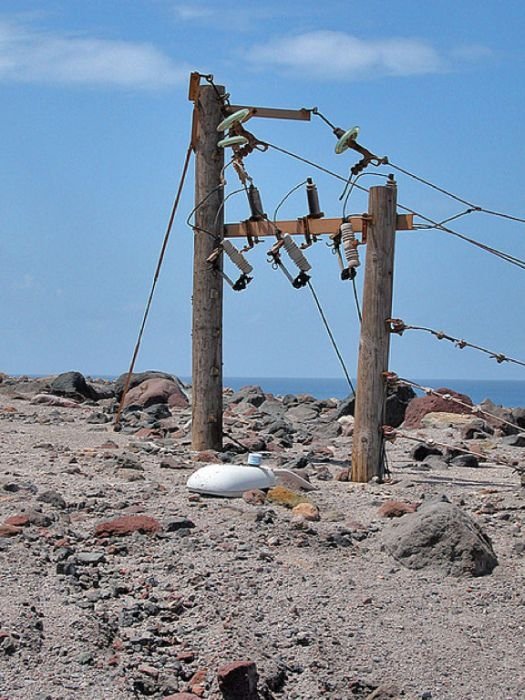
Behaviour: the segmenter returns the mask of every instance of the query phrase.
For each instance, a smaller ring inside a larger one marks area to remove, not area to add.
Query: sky
[[[524,139],[525,6],[519,1],[352,1],[178,2],[170,0],[0,0],[0,100],[1,157],[0,180],[0,370],[9,374],[48,374],[77,369],[85,374],[118,374],[128,369],[188,144],[192,106],[187,97],[190,71],[214,74],[216,83],[225,85],[233,103],[296,109],[318,107],[332,122],[345,129],[360,125],[359,142],[375,153],[477,205],[525,218],[523,177]],[[429,327],[524,361],[524,270],[439,230],[399,231],[396,236],[393,315],[409,324]],[[248,253],[255,277],[244,292],[224,292],[224,376],[342,377],[342,371],[307,288],[296,290],[267,263],[267,241]],[[191,373],[192,231],[185,222],[193,206],[193,166],[192,162],[135,368],[160,369],[188,377]],[[392,337],[390,368],[406,378],[525,379],[524,369],[415,331]],[[356,375],[359,327],[351,283],[341,281],[332,251],[321,240],[305,252],[312,266],[312,281],[351,376]],[[322,208],[329,217],[342,216],[341,181],[272,150],[253,154],[245,162],[270,216],[285,193],[310,176],[317,183]],[[284,147],[347,177],[357,154],[334,154],[335,136],[318,117],[309,122],[252,119],[246,126],[258,137]],[[474,212],[449,224],[461,233],[525,260],[525,224]],[[397,172],[398,201],[436,221],[463,212],[466,206]],[[291,219],[308,213],[302,188],[289,197],[278,215]],[[235,222],[250,216],[242,193],[227,200],[226,221]],[[367,210],[367,193],[353,191],[348,210],[359,214]],[[235,174],[229,170],[226,194],[238,188]],[[366,187],[385,182],[369,174],[359,182]],[[388,174],[391,169],[370,167],[367,172]],[[361,295],[363,264],[356,280]]]

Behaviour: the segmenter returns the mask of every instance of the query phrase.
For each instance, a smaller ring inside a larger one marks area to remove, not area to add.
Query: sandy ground
[[[148,441],[85,422],[93,408],[58,409],[0,396],[0,523],[14,515],[29,515],[30,522],[13,536],[0,538],[0,697],[11,700],[160,698],[188,688],[206,698],[219,698],[216,670],[232,660],[255,660],[266,697],[297,700],[366,698],[378,686],[397,686],[397,692],[376,697],[446,700],[520,700],[525,697],[525,492],[515,471],[490,464],[475,469],[453,468],[424,471],[408,457],[415,443],[401,438],[387,448],[394,476],[390,483],[359,485],[324,478],[338,474],[351,452],[351,437],[330,439],[333,458],[311,463],[307,470],[316,489],[308,495],[322,513],[320,522],[295,524],[288,509],[272,504],[253,506],[240,499],[198,498],[188,492],[185,481],[196,466],[187,439]],[[500,563],[491,575],[479,578],[451,578],[431,569],[416,571],[405,569],[384,550],[382,534],[392,523],[377,513],[384,500],[419,501],[443,494],[474,516],[491,539]],[[151,515],[165,528],[156,534],[134,534],[123,537],[98,538],[93,535],[97,524],[120,515]],[[520,459],[525,450],[495,445],[490,457]],[[457,430],[417,430],[419,436],[455,441]],[[171,456],[171,468],[160,467]]]

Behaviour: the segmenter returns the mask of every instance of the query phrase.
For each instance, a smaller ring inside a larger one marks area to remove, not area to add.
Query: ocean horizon
[[[305,394],[310,395],[317,399],[344,399],[352,392],[345,378],[277,377],[232,377],[224,376],[223,381],[223,386],[236,391],[245,386],[253,385],[258,386],[266,393],[282,396],[289,394]],[[476,404],[486,399],[492,400],[495,404],[510,408],[525,407],[525,380],[452,379],[443,378],[433,379],[424,378],[412,380],[417,384],[434,389],[445,388],[467,395]],[[86,377],[110,380],[116,379],[117,375],[98,373],[86,373]],[[180,380],[187,384],[191,384],[191,377],[176,374],[172,372],[173,376],[178,376]],[[48,376],[40,374],[31,374],[25,376],[36,377]],[[357,380],[353,377],[352,382],[356,386]],[[422,395],[421,391],[415,389],[417,394]]]
[[[336,398],[341,399],[346,398],[351,392],[347,380],[340,378],[294,378],[272,377],[224,377],[223,382],[224,386],[236,390],[248,385],[257,385],[267,393],[276,395],[297,394],[309,394],[318,399]],[[479,403],[486,399],[492,400],[495,404],[507,407],[525,407],[525,380],[443,379],[427,379],[413,380],[419,385],[435,389],[444,387],[469,396],[475,404]],[[191,378],[180,378],[191,383]],[[352,383],[356,386],[356,380],[352,378]],[[415,389],[417,394],[423,393]]]

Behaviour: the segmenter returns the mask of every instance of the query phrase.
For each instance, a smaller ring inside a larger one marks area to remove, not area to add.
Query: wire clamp
[[[384,371],[382,374],[383,378],[385,382],[388,387],[396,387],[399,381],[399,377],[398,376],[395,372],[391,371]]]
[[[383,425],[381,429],[382,431],[382,436],[384,440],[390,442],[394,442],[398,435],[396,430],[392,426],[388,425]]]
[[[398,318],[389,318],[385,320],[390,332],[402,335],[407,328],[407,327],[403,320]]]

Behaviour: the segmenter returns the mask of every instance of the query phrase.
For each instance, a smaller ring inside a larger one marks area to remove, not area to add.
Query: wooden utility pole
[[[390,335],[386,321],[392,315],[393,271],[396,224],[396,187],[393,181],[385,186],[371,188],[369,196],[369,220],[367,234],[367,247],[363,297],[362,320],[359,350],[352,457],[352,482],[367,482],[373,477],[380,474],[382,455],[382,429],[386,392],[386,386],[382,372],[388,370],[389,347]]]
[[[216,86],[217,92],[212,85],[201,85],[195,103],[194,126],[194,145],[196,157],[195,174],[195,203],[198,207],[195,214],[193,287],[192,348],[192,450],[222,449],[222,414],[223,408],[222,343],[223,281],[221,275],[207,263],[207,259],[216,248],[224,234],[223,189],[219,187],[224,163],[224,150],[216,146],[222,136],[216,129],[222,118],[220,95],[224,94],[224,86]]]

